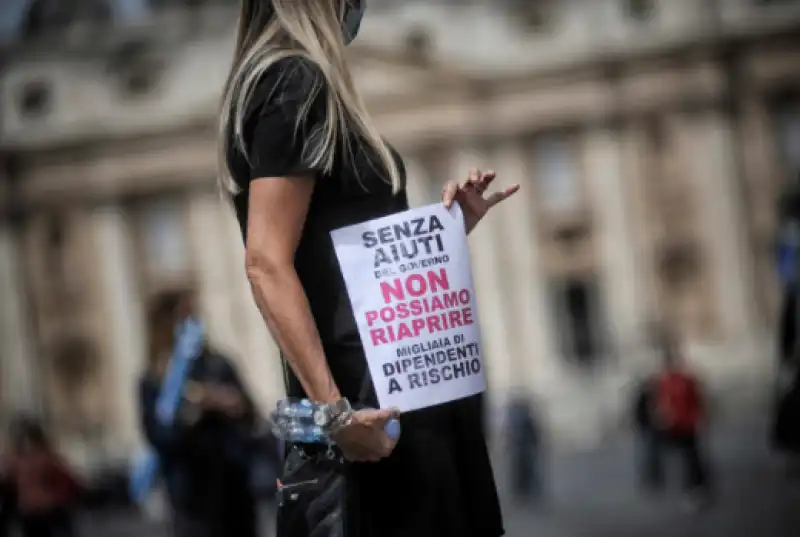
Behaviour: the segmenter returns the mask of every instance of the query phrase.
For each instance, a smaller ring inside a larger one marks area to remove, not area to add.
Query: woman
[[[150,345],[150,362],[140,384],[140,407],[146,438],[158,455],[161,472],[165,480],[173,513],[175,533],[178,537],[221,537],[230,535],[253,537],[257,534],[255,502],[250,486],[251,439],[254,413],[253,406],[232,364],[222,356],[206,348],[193,359],[188,369],[176,418],[171,425],[164,424],[157,414],[157,403],[172,357],[176,328],[193,310],[189,294],[179,293],[164,293],[154,301],[149,313]]]
[[[363,349],[330,237],[330,230],[407,210],[403,161],[379,135],[353,83],[344,48],[356,36],[365,6],[363,1],[327,0],[243,0],[233,67],[224,91],[220,125],[221,183],[231,194],[245,240],[247,272],[256,302],[285,359],[287,394],[325,404],[325,425],[346,460],[353,462],[339,468],[324,464],[315,450],[293,446],[288,450],[283,482],[288,494],[279,509],[278,536],[339,535],[367,537],[450,536],[495,537],[504,533],[491,467],[482,430],[479,398],[471,398],[402,416],[402,435],[397,443],[384,434],[384,424],[398,413],[394,409],[352,411],[360,406],[377,407],[369,378]],[[482,197],[494,174],[474,171],[463,184],[449,183],[442,194],[446,206],[457,200],[463,209],[468,231],[472,229],[491,207],[517,191],[518,186]]]
[[[66,462],[53,448],[42,426],[34,420],[22,419],[13,426],[11,431],[12,449],[8,458],[5,462],[8,478],[16,499],[16,509],[23,535],[27,537],[71,537],[74,533],[72,514],[77,502],[80,487],[74,473]]]

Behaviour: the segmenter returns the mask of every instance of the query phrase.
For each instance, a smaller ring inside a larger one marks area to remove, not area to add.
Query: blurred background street
[[[370,0],[359,38],[347,49],[355,83],[382,133],[405,158],[411,205],[436,202],[446,181],[465,178],[469,168],[494,169],[503,184],[521,183],[524,189],[469,235],[487,376],[486,419],[510,537],[695,537],[796,537],[800,527],[800,480],[789,470],[800,452],[800,92],[800,1],[781,0]],[[235,363],[262,414],[284,395],[279,354],[254,303],[244,269],[241,229],[216,187],[218,102],[231,61],[239,3],[234,0],[0,0],[0,451],[11,452],[12,426],[20,416],[33,417],[89,489],[95,511],[80,514],[85,536],[168,535],[166,522],[147,522],[126,497],[129,464],[144,446],[136,386],[154,352],[147,308],[165,292],[194,296],[213,346]],[[708,404],[707,457],[717,498],[710,506],[682,490],[679,456],[666,469],[668,488],[660,492],[640,486],[659,469],[642,463],[670,443],[648,433],[649,383],[663,378],[663,359],[670,349],[680,357]],[[519,503],[540,482],[540,491]]]
[[[797,506],[800,499],[800,477],[787,475],[786,465],[772,454],[763,440],[768,424],[759,416],[761,408],[747,408],[740,414],[728,416],[714,428],[711,438],[712,451],[715,456],[715,470],[720,477],[720,489],[717,508],[702,514],[688,513],[681,505],[677,480],[673,480],[671,489],[661,497],[644,498],[636,487],[635,467],[630,462],[635,458],[633,437],[623,434],[588,452],[553,456],[548,462],[546,490],[540,503],[520,507],[510,496],[506,472],[502,470],[505,461],[499,453],[494,457],[501,491],[506,491],[503,498],[507,534],[511,536],[562,537],[703,537],[721,535],[740,537],[759,535],[774,537],[793,537],[800,518]],[[162,524],[145,522],[133,513],[110,512],[99,515],[86,515],[83,523],[89,537],[135,537],[141,535],[167,535]],[[271,535],[272,511],[264,508],[265,535]]]

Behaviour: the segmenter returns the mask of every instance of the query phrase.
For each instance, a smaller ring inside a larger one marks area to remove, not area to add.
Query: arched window
[[[582,193],[577,160],[572,139],[567,134],[557,133],[538,136],[533,143],[533,162],[534,176],[538,183],[538,193],[546,210],[556,212],[575,210],[582,199]]]
[[[137,225],[140,239],[140,250],[144,267],[148,281],[157,286],[163,281],[179,280],[191,269],[187,244],[186,221],[180,198],[160,197],[142,203],[138,209]]]

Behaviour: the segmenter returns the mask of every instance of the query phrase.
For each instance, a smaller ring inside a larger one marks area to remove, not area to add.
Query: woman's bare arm
[[[310,399],[320,402],[334,402],[341,397],[326,360],[317,328],[311,313],[307,298],[294,267],[295,254],[301,235],[314,187],[314,179],[310,177],[256,179],[250,183],[246,256],[246,269],[256,303],[272,334]]]

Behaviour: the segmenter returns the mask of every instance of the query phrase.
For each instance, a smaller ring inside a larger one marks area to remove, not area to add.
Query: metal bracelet
[[[352,420],[353,410],[348,411],[343,413],[334,420],[327,428],[326,433],[328,437],[335,435],[340,429],[348,425]]]

